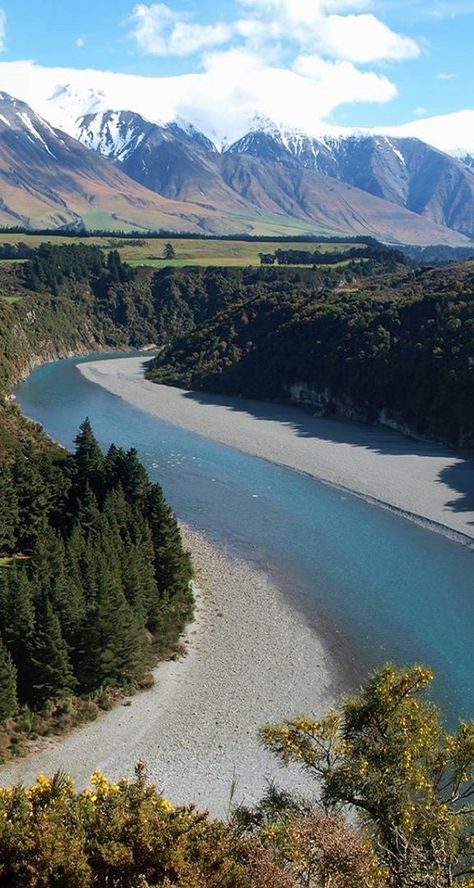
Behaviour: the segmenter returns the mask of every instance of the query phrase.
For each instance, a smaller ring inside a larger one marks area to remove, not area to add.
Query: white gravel
[[[443,531],[453,531],[474,539],[474,462],[472,452],[463,455],[434,444],[414,440],[390,429],[341,420],[316,417],[296,407],[197,393],[155,384],[143,379],[144,357],[129,357],[81,364],[78,369],[85,377],[140,408],[176,425],[258,456],[305,473],[406,513],[407,517],[418,518]]]
[[[120,706],[43,751],[15,761],[0,769],[0,786],[20,782],[31,784],[39,773],[51,774],[60,768],[73,775],[80,787],[88,785],[91,772],[98,768],[114,779],[131,775],[138,759],[145,761],[151,778],[174,803],[195,803],[217,815],[226,815],[234,774],[238,781],[235,801],[255,802],[263,792],[266,778],[278,778],[279,783],[311,793],[312,787],[298,772],[282,771],[258,744],[257,729],[263,723],[305,713],[324,714],[340,693],[335,667],[316,634],[263,573],[257,572],[246,564],[217,552],[203,536],[184,528],[185,539],[196,566],[199,591],[197,620],[189,627],[187,638],[188,654],[183,660],[162,664],[158,669],[156,687],[133,698],[129,707]]]

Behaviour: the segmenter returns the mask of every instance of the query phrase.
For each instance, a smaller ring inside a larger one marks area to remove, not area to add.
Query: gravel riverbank
[[[121,706],[64,739],[52,741],[49,748],[0,768],[0,785],[33,782],[37,774],[64,770],[73,776],[80,787],[88,785],[90,773],[98,767],[112,779],[131,775],[138,759],[145,761],[151,778],[175,804],[193,802],[219,816],[227,812],[233,775],[238,780],[235,800],[256,801],[264,790],[266,778],[277,778],[280,784],[311,792],[311,785],[296,773],[281,770],[258,744],[257,731],[260,724],[304,713],[324,714],[341,692],[336,669],[319,638],[270,580],[247,564],[218,552],[203,536],[184,528],[185,540],[197,568],[198,602],[197,619],[189,628],[186,639],[187,656],[180,661],[161,664],[156,673],[156,687],[131,699],[131,706]]]

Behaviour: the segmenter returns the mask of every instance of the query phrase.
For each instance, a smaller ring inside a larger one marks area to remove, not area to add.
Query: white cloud
[[[351,63],[329,62],[316,56],[300,55],[293,71],[267,65],[261,57],[242,49],[208,54],[205,70],[200,73],[170,77],[145,77],[102,71],[43,67],[30,62],[0,62],[0,81],[3,90],[27,102],[54,125],[74,135],[80,115],[111,109],[133,110],[150,120],[158,122],[169,121],[179,116],[193,123],[217,141],[237,138],[247,131],[250,118],[257,112],[273,117],[277,122],[298,127],[313,135],[349,133],[350,128],[332,127],[325,120],[334,108],[347,101],[388,101],[395,93],[395,87],[388,79],[369,72],[360,72]],[[399,126],[373,128],[373,132],[391,135],[417,137],[445,151],[461,154],[474,153],[474,110],[465,110],[448,115],[418,120]]]
[[[138,4],[134,9],[130,20],[133,25],[132,36],[142,52],[159,56],[187,56],[211,47],[219,46],[228,42],[232,38],[233,29],[227,24],[218,22],[210,25],[203,25],[187,21],[164,3],[150,5]]]
[[[252,40],[259,40],[263,43],[278,40],[283,43],[292,41],[302,49],[319,52],[326,56],[364,63],[385,59],[396,60],[417,57],[421,50],[412,38],[396,33],[371,13],[357,14],[372,4],[366,0],[239,0],[241,6],[249,11],[250,17],[238,23],[239,32]]]
[[[25,100],[57,126],[74,134],[80,115],[111,109],[133,110],[156,122],[169,121],[179,116],[199,127],[218,142],[237,138],[245,133],[256,114],[266,116],[284,125],[302,129],[314,135],[337,130],[326,122],[340,105],[359,102],[385,103],[390,101],[398,94],[396,86],[389,77],[376,71],[360,70],[357,65],[388,59],[401,59],[417,55],[420,49],[412,39],[396,33],[370,12],[377,0],[235,0],[235,17],[229,22],[202,23],[164,3],[136,3],[127,22],[131,35],[141,52],[161,56],[200,56],[194,72],[172,77],[143,77],[105,72],[44,68],[29,62],[0,64],[0,83],[13,94]],[[78,48],[85,44],[82,35],[77,41]]]
[[[142,52],[158,55],[189,55],[214,47],[219,47],[232,42],[232,48],[243,44],[249,50],[263,52],[270,59],[292,48],[294,52],[306,51],[312,53],[316,51],[327,57],[363,63],[384,60],[397,60],[416,57],[421,51],[412,38],[396,33],[373,14],[364,11],[372,6],[371,0],[237,0],[237,5],[247,14],[228,23],[220,22],[203,25],[189,20],[189,16],[176,12],[164,3],[138,4],[134,9],[130,20],[133,25],[132,35]]]
[[[295,62],[295,71],[302,76],[311,79],[321,93],[321,101],[327,108],[325,115],[342,104],[358,102],[371,102],[382,103],[392,100],[397,94],[396,86],[386,77],[370,72],[360,72],[351,62],[345,61],[328,62],[319,56],[300,55]]]
[[[31,62],[0,63],[0,81],[3,89],[27,102],[58,127],[75,134],[77,120],[81,115],[112,109],[133,110],[156,122],[169,121],[178,116],[193,123],[218,142],[225,138],[236,139],[248,131],[251,119],[257,114],[264,115],[288,126],[297,127],[315,135],[332,129],[325,121],[334,109],[348,102],[385,102],[394,97],[397,88],[386,77],[370,72],[360,72],[352,63],[328,61],[314,55],[298,57],[293,70],[272,64],[260,55],[241,47],[225,51],[209,53],[203,60],[203,70],[198,73],[168,77],[144,77],[86,70],[44,68]]]
[[[398,60],[417,57],[420,53],[420,49],[415,41],[409,37],[395,33],[388,26],[371,14],[361,15],[330,15],[321,22],[319,33],[315,37],[320,50],[334,57],[349,60],[358,63],[366,63],[381,60]]]
[[[442,115],[410,122],[399,126],[378,128],[377,132],[402,137],[413,137],[418,138],[444,151],[462,156],[468,153],[474,154],[474,110],[467,109],[446,115]]]
[[[456,78],[456,75],[453,73],[445,73],[441,72],[436,75],[436,79],[443,81],[449,81]]]
[[[0,52],[5,48],[6,32],[7,19],[5,11],[0,7]]]
[[[78,37],[75,42],[76,47],[81,48],[83,48],[85,45],[85,39],[82,37]]]

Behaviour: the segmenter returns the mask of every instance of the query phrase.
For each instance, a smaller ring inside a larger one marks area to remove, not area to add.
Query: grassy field
[[[343,253],[353,245],[347,244],[319,244],[317,238],[312,243],[284,243],[270,240],[263,242],[253,242],[234,240],[230,241],[187,239],[143,239],[135,240],[124,238],[99,237],[81,238],[76,239],[60,235],[54,236],[15,234],[0,234],[0,243],[17,243],[22,242],[34,247],[46,241],[58,244],[78,242],[90,245],[97,244],[105,250],[118,249],[122,259],[135,266],[145,265],[158,268],[167,266],[184,267],[188,265],[234,267],[241,267],[260,264],[259,253],[272,253],[277,249],[302,249],[312,251],[319,247],[322,252],[331,252],[337,248]],[[177,257],[173,260],[167,260],[163,258],[165,246],[169,241],[173,246]]]
[[[21,300],[21,296],[4,296],[0,294],[0,299],[8,304],[13,304]]]

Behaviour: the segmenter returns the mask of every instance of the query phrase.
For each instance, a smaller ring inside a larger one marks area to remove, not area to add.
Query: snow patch
[[[54,154],[50,149],[46,142],[38,131],[35,127],[30,118],[26,112],[18,111],[17,114],[18,117],[29,132],[33,136],[33,140],[29,135],[30,141],[39,141],[51,157],[56,158]]]

